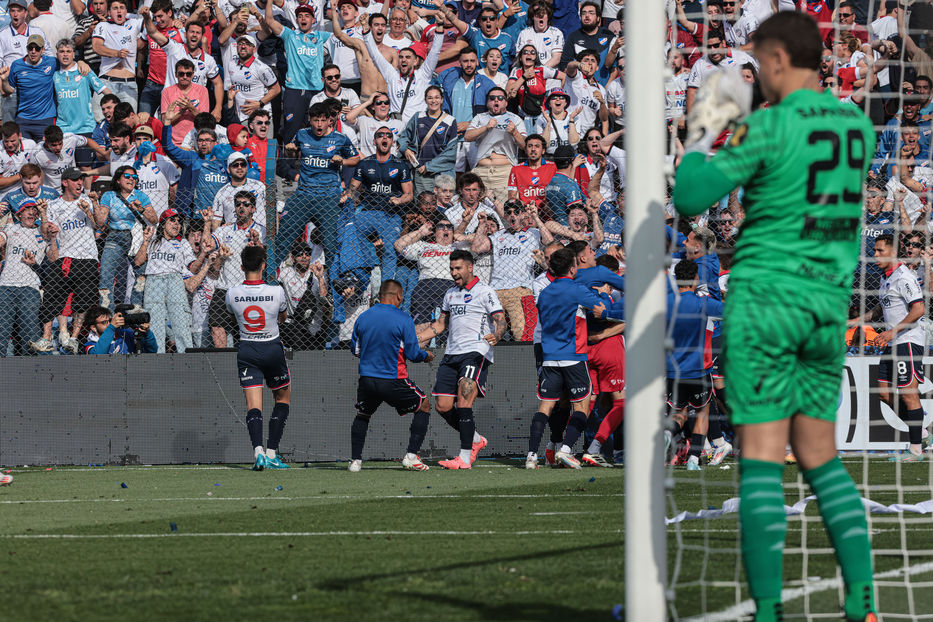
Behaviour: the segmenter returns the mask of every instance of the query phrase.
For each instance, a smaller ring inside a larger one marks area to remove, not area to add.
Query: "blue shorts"
[[[284,348],[279,338],[268,341],[240,341],[238,345],[237,358],[237,365],[240,384],[243,389],[262,387],[264,379],[266,385],[273,391],[290,385],[290,375],[285,356]]]
[[[540,401],[559,401],[566,391],[569,396],[571,402],[578,402],[587,398],[591,392],[591,379],[587,362],[580,361],[568,366],[561,367],[551,366],[543,366],[539,368],[538,378],[537,395]]]
[[[897,379],[897,386],[900,388],[908,386],[913,378],[917,379],[918,385],[924,383],[923,350],[921,345],[910,343],[901,343],[894,346],[888,344],[881,358],[878,370],[878,381],[887,384],[891,384],[895,371]]]
[[[486,383],[489,367],[493,364],[477,351],[461,354],[444,356],[438,368],[432,394],[436,396],[457,396],[459,380],[465,377],[476,382],[480,397],[485,397]]]
[[[426,398],[426,394],[409,379],[389,379],[370,377],[360,377],[358,385],[356,407],[359,414],[366,415],[372,415],[383,402],[396,409],[397,413],[401,416],[412,413],[418,410]]]

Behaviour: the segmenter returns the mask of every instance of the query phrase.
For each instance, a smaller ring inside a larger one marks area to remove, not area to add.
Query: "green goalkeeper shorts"
[[[772,277],[753,281],[731,282],[724,312],[722,353],[725,380],[729,389],[729,407],[733,424],[742,425],[776,421],[799,414],[830,421],[835,421],[844,363],[847,297],[836,293],[814,292],[811,284],[793,279],[785,284]]]

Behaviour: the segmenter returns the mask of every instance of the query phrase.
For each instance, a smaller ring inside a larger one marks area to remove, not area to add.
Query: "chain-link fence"
[[[193,348],[230,348],[237,340],[236,323],[225,307],[225,292],[245,278],[238,258],[245,245],[264,245],[268,252],[267,281],[280,283],[287,293],[289,317],[281,332],[286,348],[299,350],[347,347],[355,319],[375,302],[382,281],[395,278],[405,289],[403,308],[420,324],[439,318],[445,293],[453,285],[448,256],[458,249],[472,253],[474,276],[495,289],[508,318],[507,341],[531,342],[537,321],[532,282],[545,270],[547,245],[577,242],[614,270],[625,269],[621,245],[625,196],[612,184],[600,186],[602,176],[589,180],[590,194],[562,190],[554,162],[532,167],[480,167],[460,175],[418,175],[403,158],[363,159],[357,165],[335,166],[328,186],[303,181],[304,161],[283,157],[268,168],[296,172],[290,181],[264,175],[254,161],[228,149],[200,158],[198,175],[183,175],[192,164],[153,154],[134,164],[111,166],[111,176],[95,176],[71,167],[52,177],[31,163],[23,167],[23,182],[3,198],[5,257],[0,282],[0,351],[5,355],[185,352]],[[557,161],[573,176],[574,163]],[[578,189],[580,180],[566,179],[567,186]],[[188,187],[178,182],[179,170]]]

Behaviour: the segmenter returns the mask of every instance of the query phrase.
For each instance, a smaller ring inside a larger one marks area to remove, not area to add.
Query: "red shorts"
[[[593,394],[621,391],[625,388],[624,368],[625,364],[625,354],[624,337],[619,334],[589,346],[588,355],[588,362]]]

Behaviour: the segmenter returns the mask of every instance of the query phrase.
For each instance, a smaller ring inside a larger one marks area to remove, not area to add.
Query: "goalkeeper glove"
[[[699,152],[707,154],[712,150],[713,143],[719,135],[733,123],[750,113],[752,94],[752,86],[745,82],[737,68],[730,67],[718,70],[708,76],[698,91],[687,120],[688,130],[687,140],[684,146],[686,152]]]

